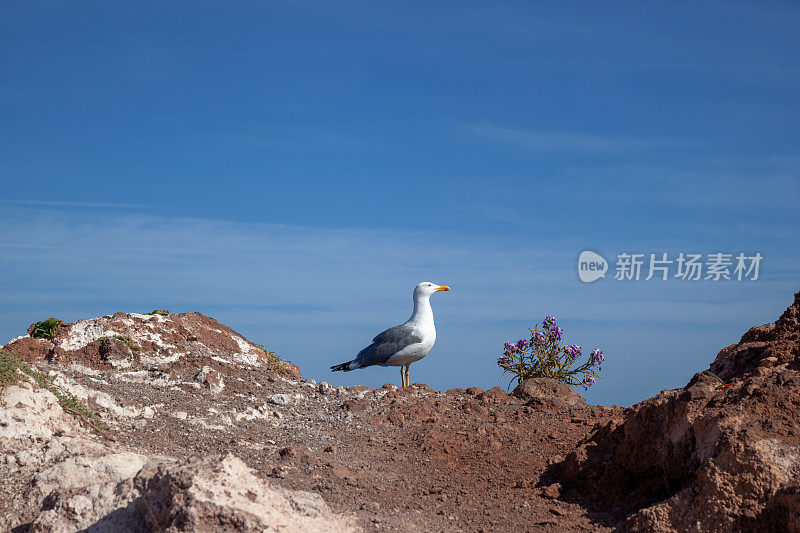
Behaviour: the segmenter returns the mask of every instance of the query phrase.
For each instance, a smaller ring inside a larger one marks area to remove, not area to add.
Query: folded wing
[[[352,366],[362,367],[385,364],[392,356],[409,346],[423,341],[418,335],[414,334],[411,326],[404,324],[386,330],[377,335],[373,340],[372,344],[360,351],[356,357]]]

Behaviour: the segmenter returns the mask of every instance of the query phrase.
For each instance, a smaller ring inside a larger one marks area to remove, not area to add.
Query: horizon
[[[340,385],[398,383],[398,368],[374,368],[332,374],[327,367],[354,357],[376,334],[409,318],[413,285],[427,280],[453,288],[432,298],[438,341],[429,356],[411,366],[412,379],[439,389],[501,386],[497,361],[505,341],[518,339],[548,314],[558,318],[567,342],[606,351],[603,379],[583,394],[591,403],[630,405],[669,388],[681,387],[751,327],[777,320],[799,289],[800,198],[800,36],[800,8],[791,3],[706,2],[665,6],[612,3],[601,6],[452,3],[428,5],[304,2],[221,6],[201,1],[191,10],[169,3],[6,4],[0,7],[3,112],[0,116],[0,247],[0,343],[23,334],[30,323],[53,316],[69,321],[120,312],[201,311],[298,365],[305,378]],[[615,261],[624,253],[677,257],[681,253],[762,255],[758,280],[658,280],[616,280]],[[579,253],[589,250],[609,261],[605,278],[583,284],[576,271]]]

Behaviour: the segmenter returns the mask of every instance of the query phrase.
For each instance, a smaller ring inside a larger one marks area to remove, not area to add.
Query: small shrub
[[[530,332],[530,337],[520,339],[515,342],[505,342],[504,352],[497,362],[503,370],[503,376],[507,373],[513,375],[511,384],[518,383],[530,378],[553,378],[573,386],[581,386],[586,389],[595,383],[604,361],[603,351],[599,349],[592,350],[585,362],[579,364],[582,354],[581,345],[563,345],[563,329],[557,326],[556,319],[548,315],[541,324],[541,331],[538,322]]]
[[[133,342],[131,338],[125,336],[119,335],[115,335],[111,337],[118,340],[119,340],[127,344],[131,350],[135,352],[140,350],[140,348],[136,346]],[[96,340],[102,342],[108,337],[100,337]]]
[[[64,322],[52,316],[51,318],[37,322],[31,335],[34,338],[39,338],[52,339],[60,327]]]
[[[21,375],[16,364],[17,359],[9,353],[0,350],[0,396],[6,386],[12,385],[17,383],[21,380]]]
[[[135,346],[131,338],[125,336],[119,335],[115,335],[114,338],[121,341],[125,343],[130,347],[132,351],[139,351],[139,347]]]
[[[156,315],[167,316],[169,315],[169,311],[165,309],[156,309],[151,312],[147,313],[144,314],[149,315]]]
[[[255,344],[256,346],[264,351],[266,355],[269,367],[274,370],[278,372],[279,374],[287,376],[291,374],[290,370],[284,366],[285,361],[281,359],[273,352],[267,349],[264,345],[260,344]]]

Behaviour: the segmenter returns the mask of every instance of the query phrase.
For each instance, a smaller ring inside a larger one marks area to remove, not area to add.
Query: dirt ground
[[[407,389],[334,388],[306,381],[296,381],[241,369],[234,386],[229,379],[225,391],[216,395],[206,390],[166,390],[143,383],[102,385],[77,371],[71,376],[128,404],[169,406],[149,419],[137,418],[121,423],[111,434],[122,443],[137,451],[181,457],[234,453],[262,475],[290,488],[318,491],[335,512],[358,515],[366,530],[435,531],[607,530],[620,518],[599,509],[588,509],[578,500],[562,499],[557,485],[549,488],[548,466],[561,462],[565,454],[587,435],[595,423],[607,420],[610,409],[590,408],[574,412],[537,411],[499,389],[439,392],[418,383]],[[259,413],[251,420],[234,418],[243,413]]]

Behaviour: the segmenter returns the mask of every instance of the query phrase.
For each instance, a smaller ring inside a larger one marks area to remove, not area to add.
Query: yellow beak
[[[443,285],[444,286],[440,286],[435,290],[438,291],[450,291],[450,287]]]

